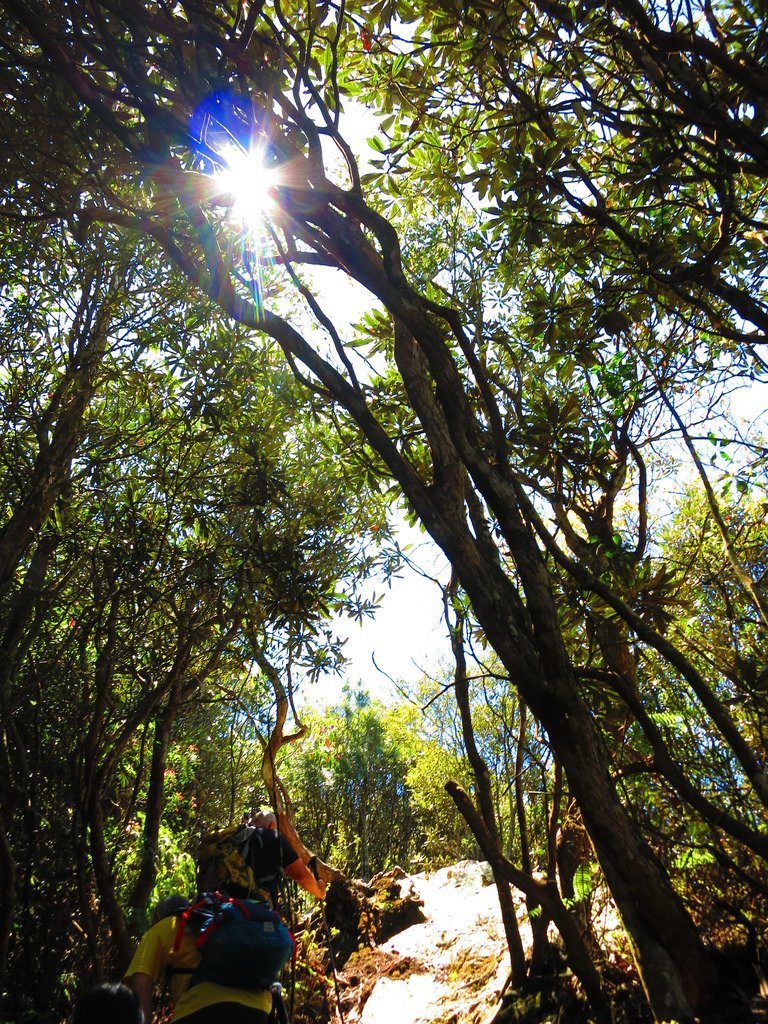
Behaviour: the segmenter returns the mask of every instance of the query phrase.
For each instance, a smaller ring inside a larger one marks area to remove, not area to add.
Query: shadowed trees
[[[671,579],[653,559],[660,528],[650,498],[668,437],[691,457],[729,386],[760,372],[765,329],[763,215],[765,84],[762,21],[750,7],[704,6],[672,17],[654,4],[575,5],[533,4],[397,5],[354,6],[338,11],[325,5],[192,3],[43,3],[35,6],[4,0],[3,68],[14,111],[32,80],[62,106],[76,188],[41,205],[86,232],[95,222],[142,234],[235,324],[228,344],[234,354],[253,331],[277,341],[291,369],[341,431],[347,467],[396,489],[448,558],[484,638],[543,730],[564,772],[628,935],[656,1019],[691,1018],[712,1004],[712,975],[701,935],[617,784],[616,752],[624,729],[639,727],[666,784],[732,842],[765,856],[764,834],[751,823],[768,802],[763,750],[737,720],[710,667],[697,663],[667,620]],[[249,98],[254,136],[267,140],[277,168],[259,282],[228,198],[189,152],[188,119],[203,98],[224,88]],[[714,730],[745,783],[745,809],[701,792],[652,717],[653,681],[645,660],[659,661]],[[306,265],[334,266],[368,292],[377,306],[353,337],[299,277]],[[340,128],[341,91],[376,103],[385,116],[375,139],[382,166],[363,181]],[[718,495],[710,489],[708,503],[743,596],[765,628],[763,581],[741,561]],[[274,301],[279,287],[294,284],[305,308],[285,314]],[[342,171],[327,158],[330,141],[345,160]],[[409,207],[421,220],[410,230],[399,210]]]

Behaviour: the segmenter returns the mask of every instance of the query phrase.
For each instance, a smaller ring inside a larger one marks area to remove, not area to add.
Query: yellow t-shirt
[[[200,963],[200,954],[189,935],[183,934],[179,950],[173,951],[179,919],[174,916],[163,919],[149,929],[142,937],[125,975],[126,979],[135,974],[142,973],[151,977],[156,983],[161,980],[167,967],[176,968],[194,968]],[[232,1002],[269,1013],[272,1002],[271,992],[261,990],[248,990],[219,985],[206,981],[189,987],[191,975],[183,973],[172,973],[170,985],[174,1006],[173,1021],[177,1021],[190,1014],[217,1003]]]

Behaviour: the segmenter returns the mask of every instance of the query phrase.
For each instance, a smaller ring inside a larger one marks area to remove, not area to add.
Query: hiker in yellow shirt
[[[203,957],[195,943],[195,935],[185,928],[184,906],[187,902],[183,900],[175,908],[167,907],[170,914],[157,920],[142,937],[125,975],[125,981],[139,997],[146,1024],[150,1024],[154,986],[168,978],[174,1006],[172,1022],[182,1021],[186,1024],[266,1024],[272,1007],[272,994],[269,988],[247,988],[221,984],[207,978],[194,977]],[[283,873],[297,882],[308,892],[321,900],[325,894],[325,884],[314,877],[284,837],[278,832],[274,843],[264,845],[274,852],[274,874]],[[253,818],[254,827],[265,832],[267,838],[272,838],[278,825],[273,814],[260,813]]]
[[[137,993],[147,1024],[152,1020],[152,1001],[154,986],[163,980],[170,968],[170,990],[174,1004],[173,1021],[183,1021],[187,1024],[267,1024],[272,1004],[272,996],[269,990],[249,990],[220,985],[206,980],[190,986],[191,977],[201,960],[201,955],[194,943],[194,936],[182,932],[178,952],[173,952],[180,920],[180,914],[163,919],[149,928],[140,941],[125,977],[126,982]]]

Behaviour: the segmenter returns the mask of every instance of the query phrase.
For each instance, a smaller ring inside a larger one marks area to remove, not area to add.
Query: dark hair
[[[166,917],[177,915],[190,907],[190,901],[180,894],[171,894],[158,902],[152,914],[151,923],[155,924]]]
[[[96,987],[82,997],[75,1008],[72,1024],[144,1024],[144,1019],[137,994],[124,983],[105,983]]]

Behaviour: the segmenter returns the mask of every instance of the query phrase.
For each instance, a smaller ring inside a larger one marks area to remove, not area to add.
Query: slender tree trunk
[[[514,784],[516,813],[519,825],[521,852],[521,865],[526,874],[533,876],[533,869],[530,849],[523,782],[524,755],[527,725],[527,708],[524,701],[519,699],[519,725],[515,761],[515,779]],[[546,952],[548,927],[551,918],[544,910],[540,902],[532,895],[527,895],[526,906],[529,916],[532,939],[532,945],[530,961],[530,974],[537,977],[541,973]]]
[[[164,802],[164,776],[170,737],[178,707],[180,685],[177,681],[170,691],[165,708],[155,721],[154,734],[142,845],[140,867],[127,903],[133,912],[146,906],[157,876],[157,849]]]
[[[519,725],[515,759],[515,770],[514,789],[516,813],[520,838],[521,862],[523,868],[528,874],[532,873],[526,809],[523,782],[524,755],[527,725],[527,708],[522,698],[519,702]]]
[[[95,792],[91,794],[88,810],[88,828],[90,852],[97,889],[106,918],[109,924],[113,942],[122,968],[127,966],[131,956],[133,944],[127,928],[125,918],[116,896],[115,878],[108,856],[104,835],[104,823],[100,794]]]
[[[11,689],[16,673],[20,650],[29,642],[29,625],[50,561],[60,538],[47,534],[40,542],[33,554],[21,585],[9,598],[0,647],[0,775],[0,793],[4,794],[0,806],[0,992],[5,991],[4,976],[7,966],[13,922],[18,900],[16,863],[9,832],[7,826],[19,809],[30,804],[27,795],[31,777],[25,744],[16,729],[11,708]],[[23,800],[13,799],[12,793],[25,793]]]
[[[97,299],[85,288],[70,344],[77,347],[77,354],[68,366],[63,380],[56,388],[43,419],[41,435],[50,430],[50,437],[41,443],[25,493],[0,531],[0,593],[10,586],[15,571],[25,551],[34,541],[69,476],[71,462],[82,433],[83,416],[95,391],[97,374],[106,351],[108,334],[117,288],[114,284],[94,313],[92,305]],[[89,282],[97,296],[102,282]]]
[[[559,896],[556,885],[551,882],[541,883],[514,866],[500,851],[497,842],[490,833],[467,793],[455,781],[449,781],[445,787],[465,819],[488,861],[496,871],[523,892],[530,901],[538,903],[554,922],[563,940],[570,967],[583,986],[588,999],[599,1021],[608,1024],[611,1019],[610,1009],[597,971],[584,944],[575,922]]]
[[[369,847],[369,822],[368,799],[367,785],[364,781],[361,794],[360,825],[359,829],[360,845],[360,865],[361,876],[364,881],[370,880]]]
[[[97,918],[94,912],[93,886],[88,838],[87,813],[87,802],[83,800],[75,805],[75,812],[72,817],[70,833],[70,841],[74,865],[80,914],[80,925],[83,931],[90,961],[93,966],[94,980],[97,984],[102,981],[101,962],[99,947],[99,931]]]
[[[531,924],[532,940],[531,975],[538,976],[544,972],[550,945],[548,935],[551,917],[543,906],[529,902],[527,903]],[[555,837],[560,814],[560,808],[562,793],[562,772],[559,763],[555,761],[554,781],[551,804],[547,808],[546,781],[544,779],[544,811],[546,815],[547,831],[547,879],[550,884],[555,884],[556,870]],[[531,871],[530,858],[527,869]]]
[[[454,685],[457,703],[460,713],[465,749],[475,777],[479,804],[484,823],[500,854],[502,853],[496,820],[488,768],[476,745],[472,717],[464,647],[465,613],[458,612],[454,623],[450,622],[450,597],[456,594],[457,583],[453,580],[445,595],[445,615],[450,627],[451,643],[455,662]],[[510,958],[511,972],[510,982],[513,988],[519,987],[525,979],[527,971],[523,945],[509,883],[492,863],[494,880],[497,890],[501,914]]]
[[[572,798],[564,814],[556,842],[556,861],[561,893],[565,901],[572,905],[574,914],[588,949],[597,955],[599,951],[599,943],[593,929],[589,911],[589,901],[585,899],[573,903],[577,895],[575,884],[576,873],[588,863],[593,852],[576,803]]]
[[[283,684],[278,671],[269,661],[256,641],[255,636],[250,635],[255,659],[273,687],[276,707],[276,719],[265,745],[261,765],[261,775],[278,821],[278,826],[306,866],[314,856],[315,869],[320,878],[327,883],[343,877],[342,873],[312,853],[302,841],[295,827],[292,803],[276,772],[276,756],[281,747],[306,735],[306,727],[302,725],[294,709],[294,719],[297,724],[297,731],[286,737],[284,729],[292,703],[292,696]]]
[[[16,906],[16,866],[9,840],[3,815],[2,801],[0,803],[0,1009],[2,1005],[2,993],[7,991],[6,977],[11,935]]]

